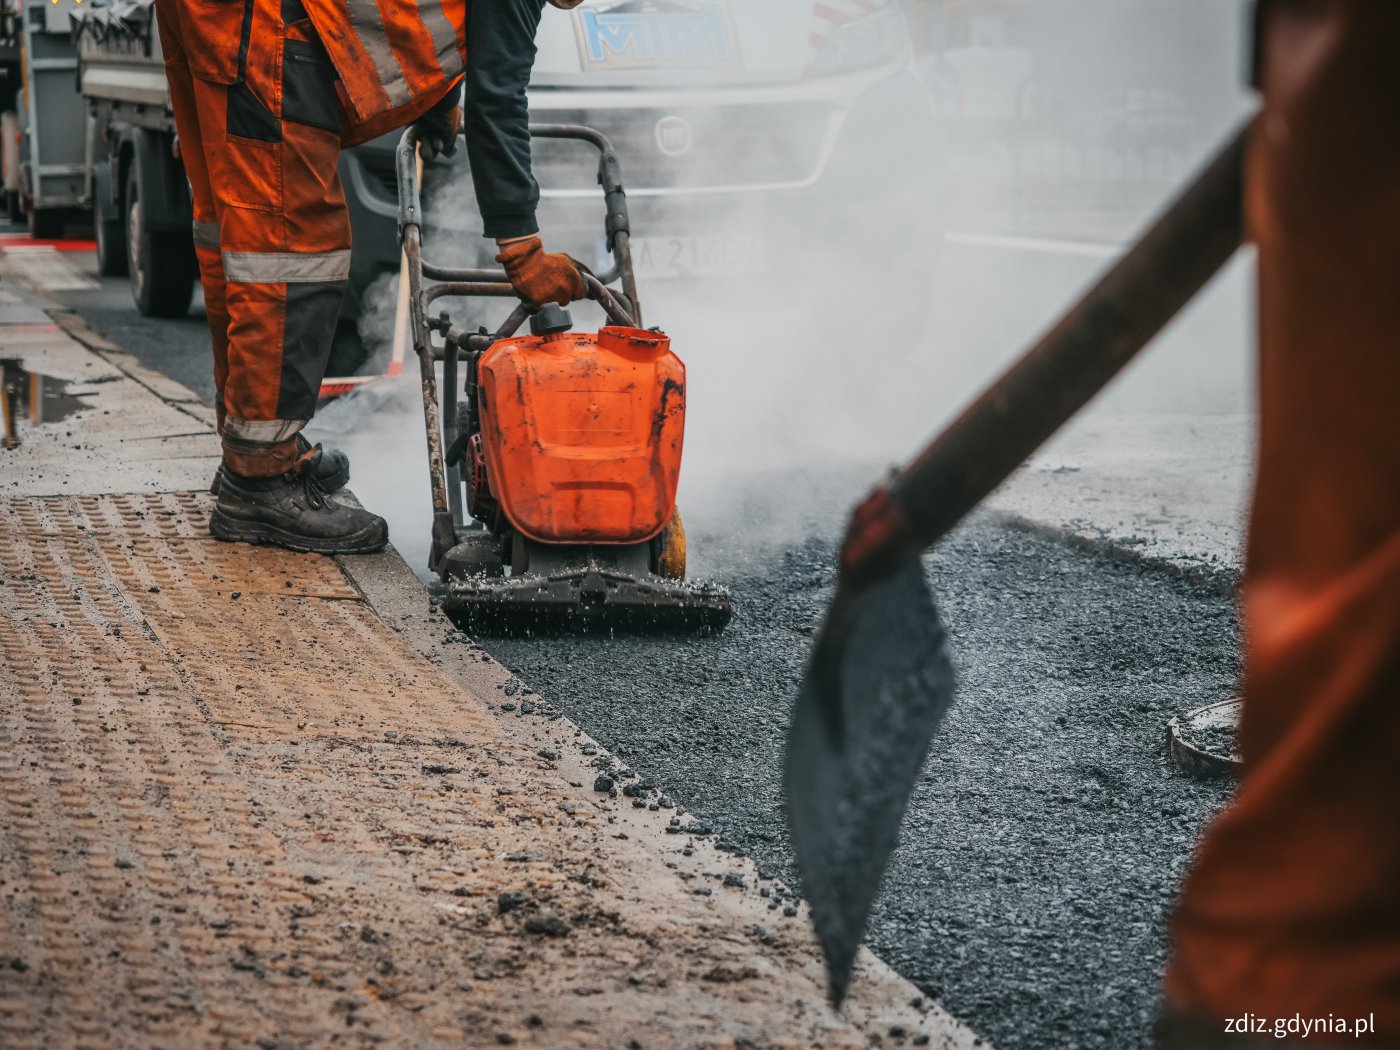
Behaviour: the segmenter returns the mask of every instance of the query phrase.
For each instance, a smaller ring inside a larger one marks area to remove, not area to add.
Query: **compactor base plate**
[[[503,580],[483,577],[450,580],[441,610],[464,632],[475,635],[518,635],[625,630],[633,632],[722,629],[734,612],[728,591],[712,585],[675,583],[651,576],[640,578],[604,569],[588,569],[541,576],[529,573]]]

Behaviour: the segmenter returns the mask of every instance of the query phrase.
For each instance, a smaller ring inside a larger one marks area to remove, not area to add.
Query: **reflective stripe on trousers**
[[[243,283],[308,283],[342,281],[349,279],[350,253],[348,248],[322,253],[268,252],[222,252],[224,273],[228,281]]]
[[[224,436],[248,443],[270,445],[279,444],[293,438],[303,427],[304,421],[294,420],[252,421],[230,418],[225,421]]]

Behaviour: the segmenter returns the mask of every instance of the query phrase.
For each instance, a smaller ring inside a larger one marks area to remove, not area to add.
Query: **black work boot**
[[[300,433],[296,435],[298,460],[308,463],[324,492],[333,493],[345,487],[350,477],[350,467],[347,455],[338,449],[324,449],[319,443],[314,446]],[[209,490],[212,495],[218,496],[226,468],[220,463]]]
[[[218,500],[209,522],[210,533],[220,540],[275,545],[295,551],[328,554],[367,554],[381,550],[388,541],[388,526],[382,518],[367,511],[335,502],[321,485],[309,461],[302,463],[298,471],[267,478],[246,478],[224,470]]]

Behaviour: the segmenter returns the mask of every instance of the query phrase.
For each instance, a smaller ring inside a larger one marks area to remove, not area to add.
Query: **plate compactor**
[[[720,629],[732,616],[731,600],[722,587],[686,583],[686,541],[676,502],[685,420],[685,369],[662,330],[644,328],[629,247],[629,220],[617,154],[602,134],[580,126],[531,125],[532,138],[572,139],[595,148],[606,210],[605,231],[614,263],[608,274],[583,274],[590,293],[612,323],[596,332],[575,332],[568,310],[519,302],[497,331],[457,329],[447,313],[431,314],[438,299],[516,296],[503,270],[449,270],[424,260],[416,133],[409,129],[398,148],[399,219],[413,343],[420,362],[433,503],[431,566],[447,587],[442,609],[459,628],[473,634],[549,633],[570,630]],[[440,397],[435,364],[444,363]]]

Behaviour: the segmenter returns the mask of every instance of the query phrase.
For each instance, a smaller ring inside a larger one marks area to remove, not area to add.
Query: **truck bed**
[[[153,107],[168,115],[169,103],[163,56],[154,24],[154,4],[149,0],[130,0],[110,7],[87,7],[76,30],[80,60],[80,91],[83,96],[136,107]]]

